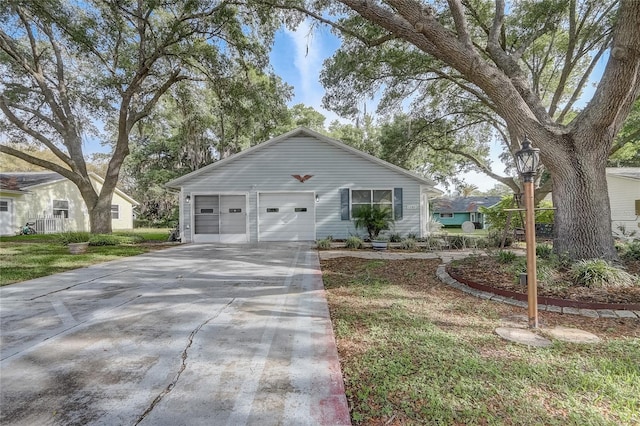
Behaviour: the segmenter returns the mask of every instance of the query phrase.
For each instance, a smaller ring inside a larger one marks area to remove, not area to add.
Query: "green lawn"
[[[61,236],[57,234],[38,235],[27,235],[0,238],[0,286],[57,273],[119,258],[141,254],[165,246],[161,244],[151,244],[166,242],[169,233],[168,229],[143,229],[132,232],[115,232],[114,235],[129,236],[133,233],[137,236],[141,236],[145,240],[139,243],[115,245],[91,246],[86,254],[71,255],[66,246],[61,243]]]
[[[636,320],[620,321],[546,314],[541,317],[549,324],[574,325],[595,333],[604,340],[600,344],[580,345],[555,341],[550,348],[533,348],[501,340],[494,332],[504,316],[527,313],[524,309],[478,299],[451,289],[440,283],[433,273],[439,261],[402,261],[401,266],[391,267],[393,261],[353,259],[348,261],[338,260],[322,261],[323,275],[354,424],[373,425],[623,425],[640,424],[640,322]]]

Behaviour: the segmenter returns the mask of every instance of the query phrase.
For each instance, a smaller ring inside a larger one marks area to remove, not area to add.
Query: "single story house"
[[[463,197],[449,198],[445,197],[434,199],[431,206],[432,210],[433,220],[439,222],[445,227],[461,227],[464,222],[469,221],[473,223],[477,229],[485,229],[485,220],[484,215],[479,210],[480,207],[491,207],[501,201],[502,197],[496,196],[471,196],[469,197]]]
[[[411,233],[421,236],[428,234],[429,198],[442,194],[432,181],[306,128],[299,128],[166,183],[168,187],[180,190],[180,226],[182,241],[198,243],[213,242],[301,241],[320,239],[330,236],[339,240],[357,234],[364,236],[364,231],[355,229],[351,214],[354,206],[366,204],[385,206],[392,210],[395,221],[393,232],[405,235]]]
[[[611,210],[612,232],[616,235],[624,236],[621,228],[624,228],[626,233],[636,232],[636,237],[640,237],[640,168],[625,167],[621,168],[606,168],[606,176]]]
[[[76,185],[58,173],[47,171],[42,172],[14,172],[0,173],[0,235],[15,235],[26,222],[34,222],[36,231],[40,233],[50,233],[68,231],[89,231],[90,227],[87,207]],[[133,207],[139,204],[129,196],[117,188],[113,196],[111,208],[112,226],[114,230],[133,228]],[[95,188],[99,191],[103,184],[104,180],[93,172],[88,175]]]

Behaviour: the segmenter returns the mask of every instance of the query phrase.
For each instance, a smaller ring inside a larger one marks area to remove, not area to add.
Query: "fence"
[[[66,219],[62,216],[47,216],[43,217],[30,218],[27,222],[34,223],[35,230],[39,234],[45,234],[60,233],[65,231],[66,227]]]

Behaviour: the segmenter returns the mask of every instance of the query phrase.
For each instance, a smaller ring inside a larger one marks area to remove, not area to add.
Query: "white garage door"
[[[315,199],[313,193],[261,193],[259,197],[258,204],[259,212],[258,217],[259,241],[304,241],[315,240]]]

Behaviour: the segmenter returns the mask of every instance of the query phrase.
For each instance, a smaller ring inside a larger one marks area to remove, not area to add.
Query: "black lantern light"
[[[539,149],[531,147],[531,144],[525,135],[522,145],[522,149],[515,153],[517,169],[525,182],[533,182],[533,178],[539,165]]]

